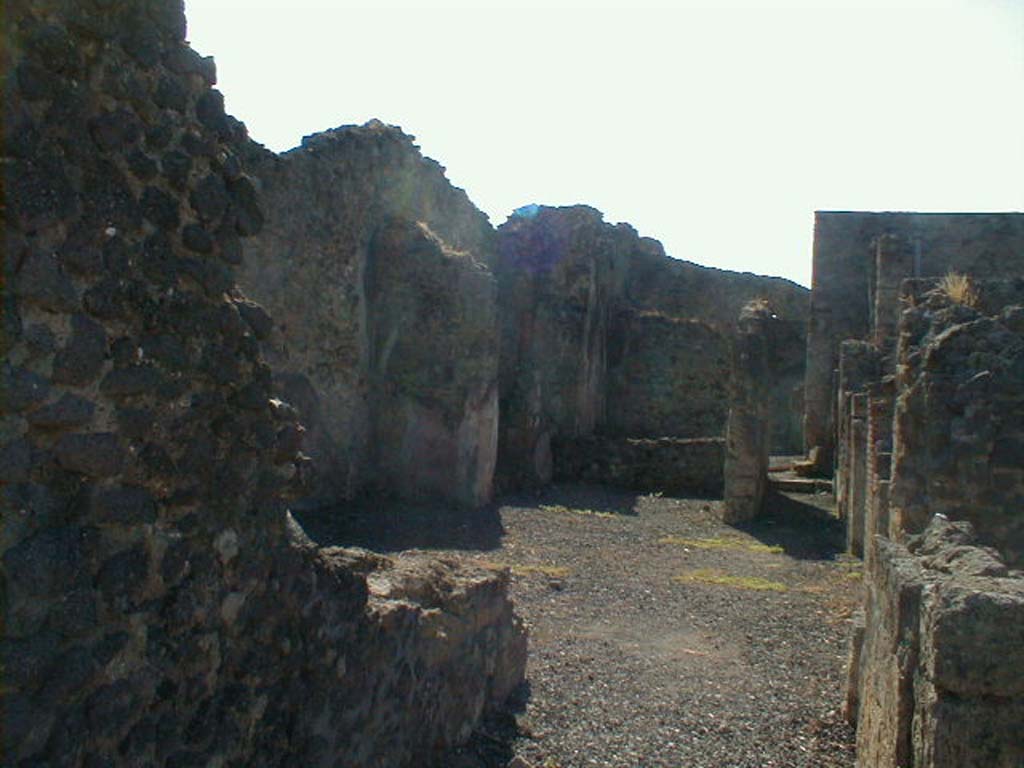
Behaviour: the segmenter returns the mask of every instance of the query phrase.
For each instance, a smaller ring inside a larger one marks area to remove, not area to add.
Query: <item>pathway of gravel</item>
[[[717,501],[642,496],[592,487],[562,486],[534,498],[504,499],[489,524],[452,519],[445,527],[408,508],[392,512],[391,525],[353,526],[338,538],[384,550],[417,546],[443,550],[512,570],[514,600],[530,631],[529,683],[520,712],[489,719],[466,748],[443,758],[445,768],[498,768],[516,754],[526,766],[549,768],[835,768],[853,766],[852,735],[839,714],[850,614],[859,590],[859,562],[840,555],[841,532],[814,497],[777,496],[770,517],[741,529],[721,524],[716,514]]]

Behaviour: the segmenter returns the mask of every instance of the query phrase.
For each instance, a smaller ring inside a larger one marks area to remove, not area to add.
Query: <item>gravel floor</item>
[[[860,590],[859,562],[841,555],[842,532],[818,497],[776,496],[767,519],[739,528],[723,525],[716,517],[717,501],[642,496],[587,486],[561,486],[536,497],[504,499],[500,505],[470,519],[450,514],[440,526],[437,510],[390,507],[353,515],[343,524],[302,520],[314,539],[367,546],[384,551],[414,547],[441,550],[512,569],[514,599],[531,632],[528,683],[516,710],[489,718],[466,748],[445,756],[439,763],[447,768],[502,768],[516,755],[528,766],[563,768],[837,767],[853,765],[853,735],[840,716],[843,672],[851,611]]]

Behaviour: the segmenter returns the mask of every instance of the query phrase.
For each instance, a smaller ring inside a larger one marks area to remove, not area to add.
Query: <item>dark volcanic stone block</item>
[[[113,369],[101,382],[101,391],[108,396],[117,398],[156,393],[163,386],[165,379],[157,369],[151,366],[140,365],[136,366]]]
[[[131,486],[114,487],[97,489],[93,494],[91,510],[98,522],[121,524],[122,525],[152,523],[156,518],[156,504],[150,492],[143,488]]]
[[[106,151],[124,151],[127,145],[134,143],[139,138],[139,128],[137,120],[131,113],[123,109],[110,112],[104,112],[90,121],[90,131],[93,139],[100,149]]]
[[[26,258],[16,274],[13,288],[22,301],[55,312],[73,312],[77,305],[77,296],[71,281],[63,272],[57,259],[51,254],[33,251]]]
[[[90,434],[70,434],[62,436],[54,446],[54,453],[60,465],[69,470],[93,477],[106,477],[114,475],[120,471],[124,461],[124,453],[117,435],[113,433],[92,433]]]
[[[197,224],[189,224],[184,227],[182,233],[182,241],[186,248],[193,251],[204,254],[208,254],[213,250],[214,242],[213,238],[206,229]]]
[[[60,429],[85,425],[91,421],[95,408],[94,403],[82,397],[66,392],[59,400],[51,404],[40,408],[30,413],[27,418],[32,425],[45,428]]]
[[[83,315],[73,315],[71,320],[72,332],[68,345],[57,353],[53,366],[53,379],[55,383],[80,385],[89,383],[98,375],[105,361],[107,352],[107,337],[104,328],[93,320]]]
[[[19,412],[43,402],[49,393],[50,385],[44,378],[24,368],[4,365],[0,380],[3,386],[3,394],[0,406],[6,412]]]
[[[83,576],[86,559],[83,547],[83,530],[76,527],[46,528],[9,550],[3,558],[8,577],[21,588],[34,595],[42,595],[61,590],[77,581]]]
[[[204,177],[196,186],[190,196],[191,205],[203,221],[216,221],[224,214],[230,201],[225,183],[221,176],[212,174]]]
[[[179,223],[179,209],[177,201],[161,189],[153,187],[148,187],[144,190],[141,200],[141,208],[144,217],[159,227],[165,229],[175,229]]]

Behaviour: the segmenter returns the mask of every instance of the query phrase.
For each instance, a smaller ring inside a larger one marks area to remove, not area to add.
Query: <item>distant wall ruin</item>
[[[1024,274],[1024,214],[953,214],[821,212],[815,214],[812,288],[807,343],[807,360],[804,390],[804,437],[806,450],[817,449],[819,470],[831,472],[836,440],[836,398],[839,345],[845,339],[872,339],[877,328],[883,335],[892,330],[899,315],[898,298],[900,282],[905,278],[941,276],[950,271],[988,279]],[[896,240],[885,240],[886,235],[895,236]]]
[[[307,504],[335,505],[366,489],[386,489],[411,499],[439,498],[474,507],[490,500],[495,476],[504,488],[548,483],[552,477],[551,440],[594,435],[691,438],[723,435],[731,319],[719,322],[728,303],[773,296],[790,312],[790,328],[804,328],[806,291],[785,281],[707,269],[669,259],[656,241],[640,238],[629,225],[608,225],[594,208],[537,208],[529,215],[514,216],[495,232],[462,191],[451,187],[438,164],[422,158],[408,135],[373,121],[307,137],[301,147],[278,156],[250,145],[244,159],[268,205],[265,224],[239,273],[241,286],[275,318],[262,340],[280,395],[297,406],[305,428],[302,446],[320,468]],[[775,410],[795,416],[778,419],[778,450],[793,452],[800,443],[792,392],[802,379],[802,334],[794,332],[773,395]]]
[[[586,479],[597,481],[600,467],[608,467],[610,482],[653,475],[635,464],[645,451],[635,439],[723,438],[727,408],[723,397],[730,378],[730,346],[740,308],[750,300],[774,298],[792,314],[778,323],[789,331],[779,345],[778,374],[765,395],[780,414],[777,450],[794,450],[799,441],[789,428],[797,421],[791,395],[803,376],[802,336],[806,291],[786,281],[707,269],[668,258],[657,241],[639,237],[629,225],[609,225],[594,208],[578,206],[563,208],[539,207],[499,227],[499,311],[502,327],[499,475],[508,485],[547,483],[554,465],[563,479],[572,468],[584,470],[574,458],[552,458],[552,445],[577,446],[580,438],[607,437],[617,459],[587,464]],[[722,473],[717,469],[691,490],[720,487]]]
[[[499,298],[502,330],[501,349],[501,429],[499,445],[499,470],[503,482],[511,487],[549,483],[552,475],[551,440],[556,436],[575,438],[592,434],[605,422],[607,383],[607,340],[613,301],[621,293],[627,267],[629,234],[624,227],[604,227],[599,212],[581,206],[567,209],[540,208],[535,216],[513,217],[499,229]]]

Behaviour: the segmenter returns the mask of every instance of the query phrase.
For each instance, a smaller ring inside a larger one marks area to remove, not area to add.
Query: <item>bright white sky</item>
[[[278,151],[297,145],[304,134],[375,118],[403,127],[498,226],[518,205],[587,203],[661,241],[670,255],[713,266],[783,276],[809,285],[813,210],[1024,210],[1024,0],[813,0],[782,2],[618,2],[476,0],[472,2],[186,0],[189,38],[198,51],[215,56],[228,111],[245,121],[253,138]]]

